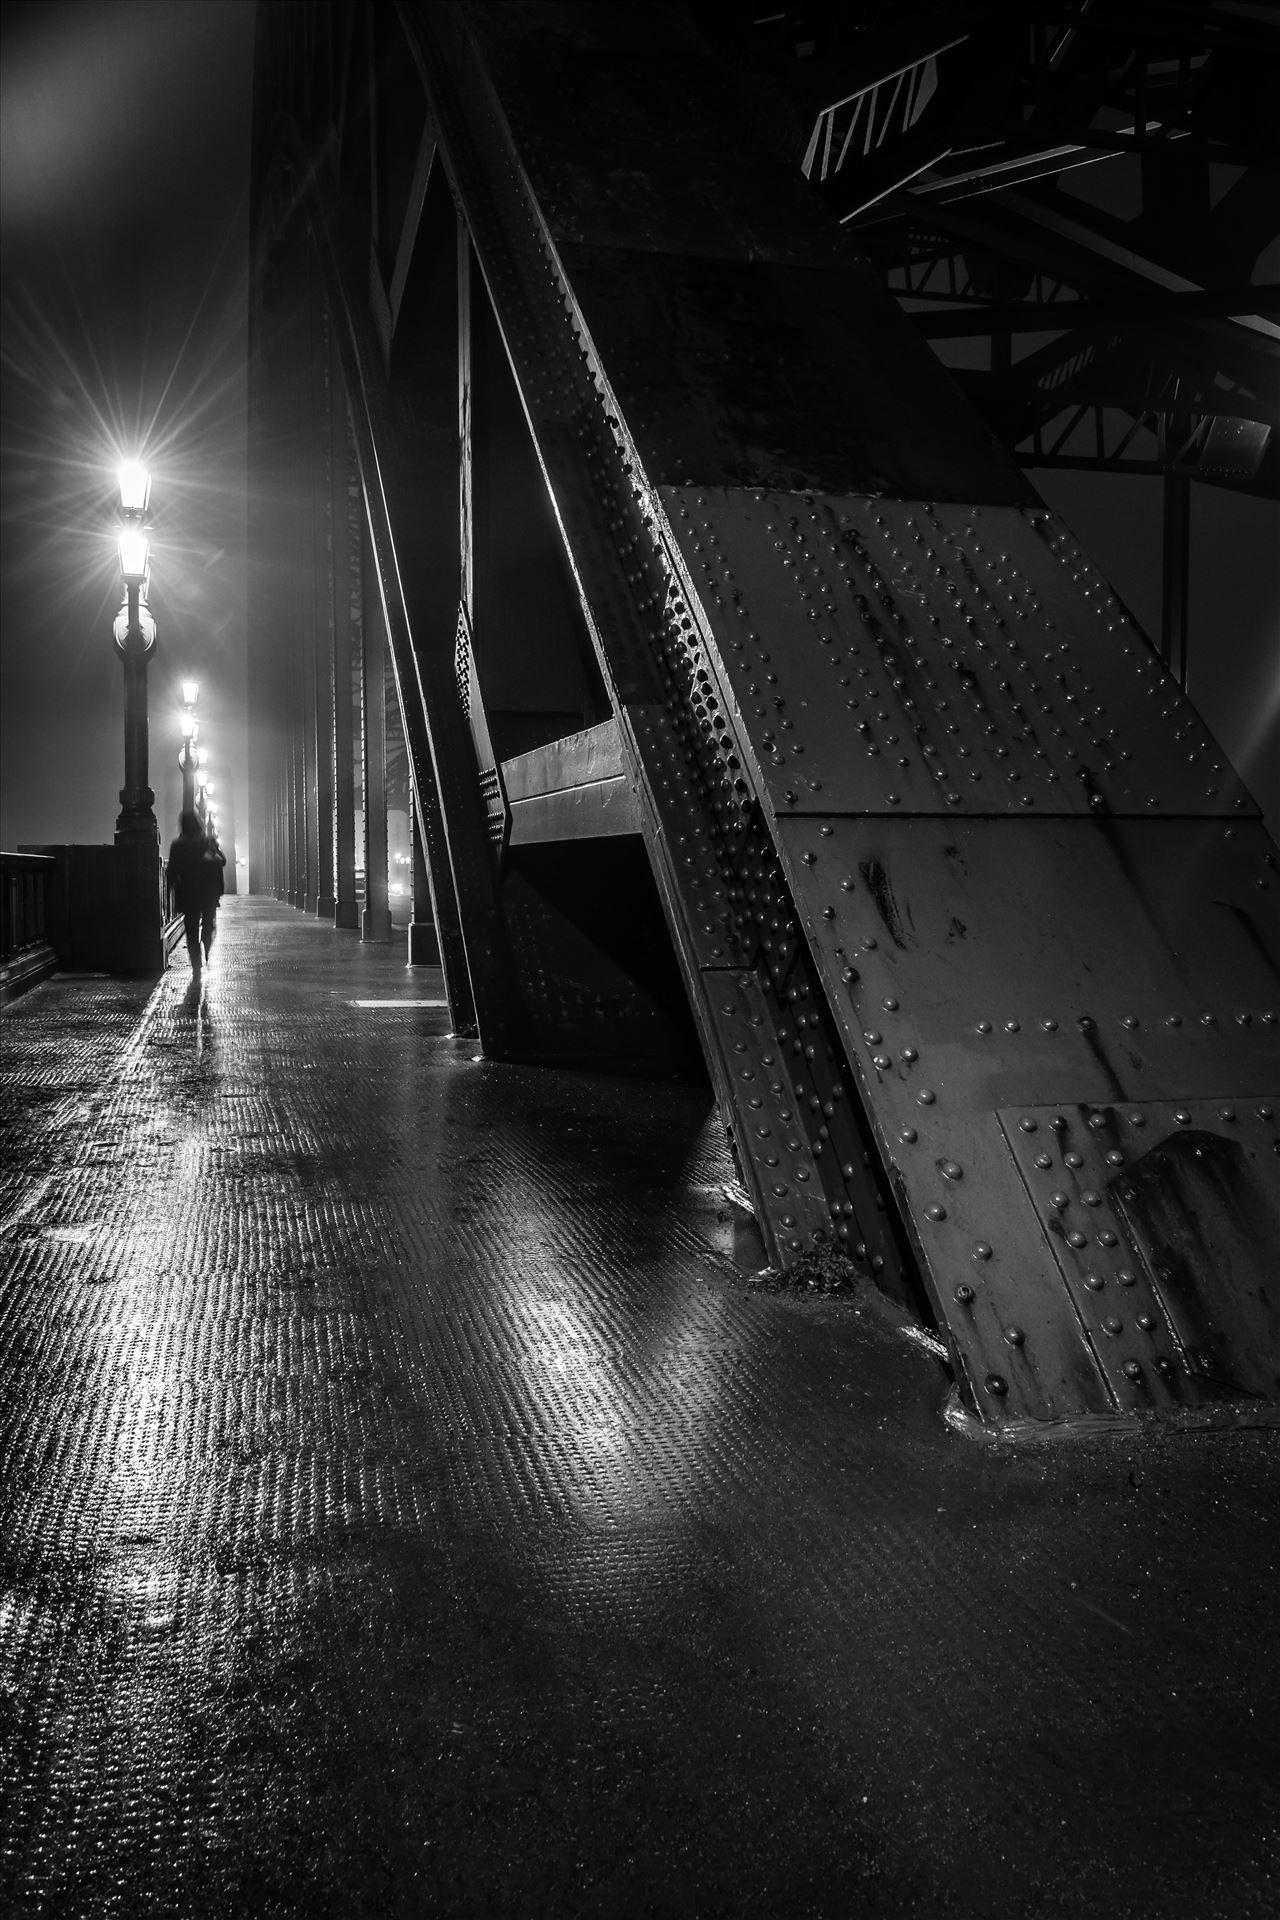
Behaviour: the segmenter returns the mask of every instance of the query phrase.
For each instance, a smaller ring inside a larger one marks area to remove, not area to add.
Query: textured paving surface
[[[1267,1432],[1096,1439],[1004,1452],[952,1435],[938,1419],[942,1374],[868,1305],[767,1295],[747,1284],[723,1199],[729,1172],[703,1094],[480,1063],[445,1027],[439,979],[267,902],[230,900],[202,997],[179,968],[154,993],[89,979],[48,982],[3,1016],[4,1173],[0,1196],[0,1702],[3,1712],[0,1905],[20,1914],[1162,1916],[1270,1915],[1280,1866],[1280,1470]]]

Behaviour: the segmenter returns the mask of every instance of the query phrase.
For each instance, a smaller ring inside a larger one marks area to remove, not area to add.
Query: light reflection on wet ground
[[[766,1297],[747,1283],[761,1255],[703,1092],[485,1063],[446,1030],[438,980],[270,903],[233,900],[201,989],[176,970],[147,1004],[112,983],[51,982],[4,1017],[5,1168],[0,1175],[0,1682],[5,1718],[0,1849],[16,1911],[38,1913],[1049,1915],[1262,1915],[1271,1867],[1280,1713],[1273,1660],[1278,1476],[1271,1437],[1255,1433],[1086,1441],[1048,1452],[992,1453],[950,1434],[938,1419],[942,1372],[857,1302]]]

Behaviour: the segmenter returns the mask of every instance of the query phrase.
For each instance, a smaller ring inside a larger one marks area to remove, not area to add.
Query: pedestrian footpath
[[[4,1011],[0,1041],[0,1911],[26,1915],[985,1916],[1239,1919],[1271,1910],[1280,1752],[1274,1604],[1280,1565],[1280,1476],[1273,1433],[1113,1435],[1021,1448],[963,1438],[941,1420],[945,1372],[874,1300],[769,1293],[707,1090],[492,1063],[450,1032],[440,975],[271,901],[231,897],[200,983],[180,959],[156,987],[56,976]]]

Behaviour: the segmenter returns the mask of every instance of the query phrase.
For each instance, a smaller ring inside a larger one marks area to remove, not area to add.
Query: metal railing
[[[47,884],[56,869],[56,859],[48,855],[0,851],[0,967],[48,941]]]

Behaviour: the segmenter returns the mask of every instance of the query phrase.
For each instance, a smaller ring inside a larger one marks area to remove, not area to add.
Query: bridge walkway
[[[3,1015],[0,1349],[0,1640],[3,1905],[13,1914],[1077,1916],[1261,1916],[1274,1889],[1280,1714],[1275,1646],[1280,1490],[1274,1432],[1096,1432],[1037,1446],[970,1437],[943,1423],[943,1369],[874,1298],[767,1291],[707,1090],[492,1063],[449,1032],[439,976],[268,900],[233,898],[201,988],[178,965],[152,990],[103,979],[54,978]]]

